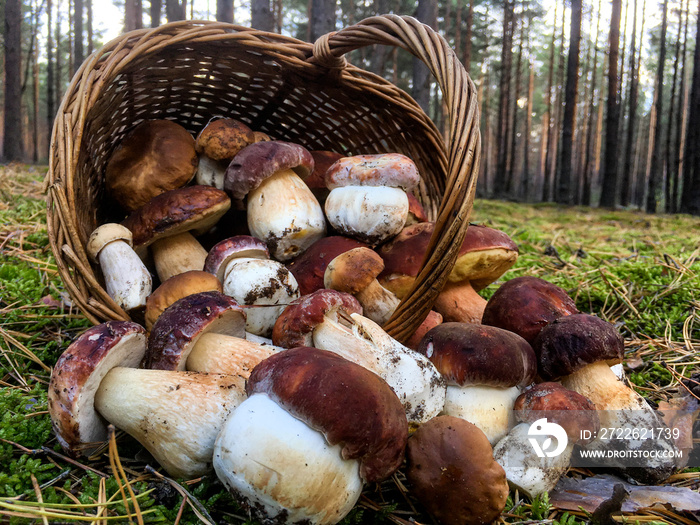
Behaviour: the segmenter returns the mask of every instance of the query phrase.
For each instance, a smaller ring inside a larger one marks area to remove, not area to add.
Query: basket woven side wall
[[[466,231],[478,166],[479,138],[474,86],[445,42],[431,30],[411,18],[388,16],[369,19],[335,34],[323,36],[315,46],[291,38],[227,24],[207,22],[178,22],[154,29],[131,32],[107,44],[84,63],[67,90],[54,125],[49,172],[47,177],[49,238],[63,282],[74,301],[93,322],[129,318],[105,292],[99,271],[88,259],[84,247],[91,231],[102,222],[123,220],[123,214],[104,192],[104,169],[112,150],[131,129],[144,120],[165,118],[176,121],[195,135],[215,115],[235,118],[278,139],[297,142],[312,150],[334,150],[347,155],[396,151],[410,156],[417,163],[423,179],[418,196],[437,223],[432,252],[416,285],[417,292],[405,299],[388,327],[396,336],[407,336],[425,317],[457,256],[452,245],[460,243]],[[376,43],[397,45],[412,52],[427,62],[442,88],[450,110],[451,130],[448,148],[431,121],[407,94],[378,76],[347,64],[341,56],[352,49]]]

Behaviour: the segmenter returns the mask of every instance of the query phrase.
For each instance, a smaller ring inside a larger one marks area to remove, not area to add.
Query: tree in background
[[[335,30],[336,14],[336,0],[310,0],[311,12],[309,18],[309,41],[313,42],[321,36],[327,33]]]
[[[681,212],[700,216],[700,149],[698,145],[700,141],[700,44],[700,16],[698,16],[696,32],[696,44],[693,63],[693,78],[690,93],[690,101],[684,162],[683,179],[684,190],[682,193]],[[700,12],[700,1],[698,7]]]
[[[22,25],[22,0],[5,0],[4,35],[5,80],[4,101],[4,117],[5,121],[3,141],[3,159],[8,161],[21,160],[24,152],[23,141],[23,128],[21,107],[22,95],[21,47],[22,39],[21,29]]]
[[[621,0],[612,0],[612,16],[609,39],[608,84],[606,129],[605,134],[605,155],[603,173],[604,174],[600,206],[612,208],[616,204],[618,184],[618,154],[617,146],[619,123],[618,70],[618,64],[621,11]]]
[[[272,32],[274,29],[274,18],[271,9],[270,0],[251,0],[251,27],[261,30]]]
[[[166,10],[166,17],[169,22],[177,21],[186,19],[186,10],[187,4],[186,0],[165,0]]]
[[[417,58],[413,58],[413,85],[412,96],[427,114],[430,110],[430,90],[432,78],[427,65]],[[418,5],[415,15],[418,20],[432,27],[437,27],[437,0],[418,0]]]
[[[234,19],[234,4],[233,0],[217,0],[216,9],[216,20],[222,22],[233,23]]]

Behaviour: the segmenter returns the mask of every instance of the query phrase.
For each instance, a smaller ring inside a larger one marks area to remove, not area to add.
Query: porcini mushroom
[[[246,146],[256,142],[255,134],[247,125],[234,119],[226,118],[220,118],[210,121],[198,135],[195,146],[196,150],[199,155],[199,163],[196,175],[197,184],[207,185],[224,190],[224,179],[227,166],[235,155]]]
[[[416,497],[436,520],[443,525],[486,525],[495,521],[504,509],[509,492],[504,470],[494,459],[490,443],[482,431],[474,425],[460,418],[444,415],[432,419],[424,424],[409,438],[406,455],[407,462],[406,477],[410,484],[409,493]]]
[[[452,271],[447,282],[435,301],[434,310],[442,315],[445,322],[459,322],[480,323],[486,301],[477,293],[504,274],[517,261],[518,249],[514,242],[503,232],[484,226],[471,224],[468,229]],[[378,279],[381,284],[401,298],[406,295],[421,268],[434,228],[434,223],[426,222],[406,227],[392,240],[379,248],[378,252],[384,261],[385,267]]]
[[[287,268],[279,262],[269,259],[266,245],[259,239],[249,236],[237,236],[220,242],[211,249],[205,262],[205,268],[219,277],[223,283],[223,291],[241,304],[253,307],[247,310],[246,329],[250,333],[266,337],[270,336],[276,320],[286,305],[299,297],[298,285],[295,278]]]
[[[172,477],[195,477],[210,471],[215,438],[229,412],[244,399],[244,379],[238,376],[136,369],[146,349],[145,330],[135,322],[111,321],[88,329],[72,343],[59,359],[52,373],[49,388],[49,411],[56,436],[63,448],[71,454],[79,454],[84,446],[91,451],[96,441],[104,441],[107,436],[105,420],[124,430],[138,440]]]
[[[587,398],[558,384],[549,382],[536,385],[519,396],[516,400],[514,408],[518,424],[494,446],[494,458],[504,468],[509,484],[527,496],[533,498],[553,489],[560,478],[568,470],[575,444],[590,441],[582,431],[587,431],[588,435],[595,436],[600,428],[600,422],[594,404]],[[547,442],[552,443],[552,437],[556,443],[552,449]],[[534,448],[533,441],[537,443],[538,451]]]
[[[675,469],[674,460],[675,445],[669,433],[659,432],[658,439],[647,439],[639,434],[638,429],[664,428],[664,423],[643,397],[617,378],[609,366],[622,362],[624,354],[624,340],[612,324],[592,315],[584,314],[574,314],[556,319],[542,329],[533,343],[533,347],[538,356],[540,377],[548,381],[560,379],[564,386],[590,399],[599,411],[602,428],[614,428],[630,435],[637,429],[636,435],[642,439],[625,439],[624,446],[628,451],[653,451],[644,467],[622,467],[621,473],[642,483],[658,483],[669,477]],[[609,444],[597,442],[602,448]]]
[[[213,187],[197,185],[169,191],[159,195],[137,210],[133,212],[121,223],[133,233],[135,250],[144,257],[146,248],[151,247],[159,280],[163,282],[174,275],[192,270],[202,270],[207,253],[194,236],[206,232],[223,216],[230,207],[230,200],[224,192]]]
[[[561,317],[579,313],[574,302],[563,289],[543,279],[532,276],[522,276],[507,281],[497,289],[489,300],[483,312],[482,323],[488,325],[495,326],[516,333],[532,344],[535,338],[546,325]]]
[[[363,482],[377,482],[390,476],[401,464],[408,435],[406,418],[396,396],[381,378],[365,369],[334,354],[313,348],[299,347],[272,356],[256,366],[247,384],[248,399],[235,410],[217,438],[214,454],[214,469],[225,486],[259,518],[267,522],[337,524],[353,507],[361,492]]]
[[[371,245],[376,245],[398,234],[406,223],[409,205],[406,193],[411,191],[419,185],[420,178],[417,168],[411,159],[398,153],[372,155],[358,155],[339,159],[326,171],[326,185],[330,192],[325,203],[325,212],[330,223],[340,234],[358,239]]]
[[[195,149],[195,141],[188,131],[177,123],[167,120],[149,120],[138,125],[124,138],[111,155],[105,169],[105,185],[110,195],[125,209],[130,212],[139,208],[161,193],[184,186],[193,178],[197,165],[197,155]]]
[[[154,325],[149,338],[148,349],[144,361],[147,368],[170,370],[184,370],[233,374],[247,378],[255,365],[280,349],[270,345],[263,345],[247,340],[245,329],[246,318],[243,308],[236,303],[234,299],[219,292],[214,291],[189,295],[177,301],[162,313]]]
[[[321,237],[325,236],[326,224],[322,209],[315,197],[303,180],[313,170],[313,159],[308,151],[300,145],[279,141],[252,143],[235,156],[227,168],[224,186],[233,199],[240,202],[247,196],[246,208],[249,229],[252,235],[266,242],[273,257],[280,262],[292,259]]]
[[[309,345],[333,352],[370,370],[382,377],[396,393],[404,407],[410,425],[417,426],[436,416],[443,409],[445,397],[445,383],[439,373],[426,357],[405,347],[386,333],[374,322],[356,312],[360,307],[353,298],[346,293],[323,289],[303,297],[286,308],[276,323],[273,333],[273,342],[278,345],[288,347],[301,344]]]
[[[358,247],[345,252],[334,258],[327,266],[324,275],[324,284],[326,288],[338,290],[355,296],[363,307],[364,315],[380,325],[385,324],[389,319],[397,307],[400,301],[394,294],[379,284],[376,278],[385,267],[381,257],[371,249],[363,247]]]
[[[439,325],[427,332],[417,348],[420,353],[428,357],[447,382],[447,390],[443,414],[462,418],[474,424],[484,432],[491,443],[495,443],[507,433],[514,423],[512,412],[513,404],[520,393],[520,389],[533,381],[536,373],[536,359],[533,350],[525,340],[515,334],[497,328],[467,323],[448,322]]]
[[[105,283],[107,293],[117,304],[127,312],[136,309],[145,307],[147,298],[151,294],[152,286],[151,274],[133,249],[132,234],[130,230],[118,224],[110,223],[104,224],[93,231],[86,246],[86,251],[92,260],[99,263]]]

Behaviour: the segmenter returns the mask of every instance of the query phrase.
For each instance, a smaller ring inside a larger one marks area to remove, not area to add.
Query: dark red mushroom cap
[[[581,442],[581,430],[590,430],[594,437],[600,428],[600,421],[594,404],[586,397],[555,382],[546,382],[535,385],[521,394],[515,401],[514,408],[516,418],[519,422],[532,423],[544,417],[549,421],[559,424],[565,429],[570,440]]]
[[[339,236],[328,236],[320,239],[311,245],[308,249],[291,261],[286,264],[288,268],[298,282],[300,294],[305,295],[324,288],[324,276],[326,267],[335,257],[349,250],[360,247],[367,247],[367,244],[347,237]]]
[[[87,329],[75,340],[60,357],[53,369],[48,390],[48,406],[54,432],[61,446],[68,452],[75,455],[81,455],[80,445],[88,442],[103,441],[107,436],[106,425],[103,418],[98,415],[94,407],[94,397],[100,383],[106,374],[114,367],[136,368],[142,359],[146,348],[145,329],[136,323],[128,321],[109,321]]]
[[[539,359],[539,375],[546,380],[554,380],[569,375],[586,366],[596,362],[603,361],[610,365],[621,363],[624,356],[624,340],[616,328],[610,323],[592,315],[584,314],[576,314],[556,319],[544,328],[532,344]]]
[[[499,327],[518,334],[532,344],[535,338],[544,326],[561,317],[579,313],[574,302],[563,289],[547,281],[533,276],[523,276],[509,280],[498,288],[486,305],[482,319],[482,324]]]
[[[460,418],[449,416],[439,416],[423,424],[411,437],[408,443],[406,476],[410,484],[409,490],[439,523],[445,525],[485,525],[494,522],[500,515],[506,504],[509,490],[504,469],[494,460],[491,446],[486,436],[478,427]]]
[[[324,321],[327,314],[337,318],[339,309],[348,316],[353,313],[362,314],[362,307],[355,297],[347,293],[328,289],[321,289],[297,299],[285,308],[273,327],[272,339],[274,344],[286,348],[291,348],[299,346],[313,346],[313,329]]]
[[[242,338],[245,334],[245,312],[234,299],[217,291],[209,291],[190,295],[175,302],[160,315],[153,326],[149,337],[145,363],[146,368],[165,370],[185,370],[186,359],[199,338],[205,333],[218,333]]]
[[[264,180],[278,172],[288,169],[292,169],[303,179],[310,175],[314,166],[314,161],[309,151],[302,146],[291,143],[279,141],[254,142],[239,152],[233,159],[226,170],[224,188],[233,199],[242,201],[249,192],[259,187]]]
[[[384,380],[374,373],[331,352],[305,347],[297,347],[271,356],[256,366],[248,381],[246,390],[249,396],[264,392],[292,415],[323,434],[330,445],[341,444],[344,459],[356,459],[360,461],[360,475],[367,482],[379,481],[388,477],[401,465],[408,436],[408,425],[404,410],[397,396]]]
[[[126,227],[132,232],[134,249],[143,248],[162,238],[188,231],[198,234],[204,233],[217,223],[231,206],[231,202],[226,193],[211,186],[194,185],[165,192],[155,197],[145,205],[131,213],[121,224]]]
[[[528,342],[516,334],[498,328],[468,323],[448,322],[439,325],[429,331],[419,343],[417,350],[428,357],[448,382],[459,386],[484,385],[498,387],[510,387],[531,384],[536,374],[537,369],[535,354]]]
[[[323,189],[326,194],[328,193],[325,182],[325,175],[327,170],[338,160],[344,156],[339,153],[328,151],[310,151],[311,154],[314,160],[314,169],[308,178],[304,180],[311,190]]]
[[[223,283],[227,266],[232,259],[243,257],[266,259],[270,259],[269,251],[265,242],[249,235],[239,235],[222,240],[213,246],[209,251],[205,260],[203,271],[216,275],[219,281]]]

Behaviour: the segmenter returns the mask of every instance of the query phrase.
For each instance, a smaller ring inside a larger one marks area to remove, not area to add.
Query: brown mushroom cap
[[[324,281],[324,286],[351,294],[356,294],[371,284],[383,270],[384,264],[380,256],[370,249],[365,247],[359,247],[345,252],[334,258],[328,265],[325,272]]]
[[[500,286],[489,300],[484,311],[482,323],[502,328],[518,334],[532,344],[535,338],[543,327],[558,318],[569,315],[579,313],[574,302],[563,289],[542,279],[531,276],[522,276],[510,280]]]
[[[324,275],[327,265],[337,256],[352,249],[360,247],[368,247],[365,243],[344,236],[328,236],[320,239],[311,245],[308,249],[291,261],[285,264],[298,282],[300,294],[305,295],[324,288]]]
[[[204,271],[214,274],[222,283],[225,278],[225,274],[228,263],[233,259],[243,257],[266,259],[270,258],[269,251],[266,244],[259,239],[248,235],[239,235],[225,239],[214,245],[209,251],[204,263]]]
[[[486,525],[496,520],[506,505],[509,490],[504,469],[494,460],[492,448],[486,436],[479,428],[463,419],[444,415],[435,418],[422,425],[409,439],[406,453],[407,461],[406,476],[411,485],[409,490],[439,523],[445,525]]]
[[[517,260],[518,248],[508,235],[498,230],[485,226],[470,224],[454,267],[449,277],[449,282],[469,281],[474,289],[478,291],[484,288],[504,274]],[[378,252],[384,261],[385,267],[378,279],[381,284],[401,298],[405,295],[421,268],[424,260],[429,241],[434,231],[434,222],[423,222],[407,226],[392,240],[379,248]]]
[[[97,262],[99,254],[104,247],[111,242],[119,240],[124,242],[133,248],[133,235],[129,229],[117,223],[107,223],[98,227],[91,233],[86,246],[86,250],[92,261]]]
[[[206,127],[202,130],[197,138],[196,145],[196,152],[203,154],[216,161],[229,160],[231,159],[246,146],[255,142],[255,137],[253,132],[248,126],[241,122],[230,118],[222,118],[209,122]]]
[[[422,339],[427,333],[431,329],[443,323],[443,316],[434,310],[430,310],[424,321],[419,325],[415,332],[411,335],[409,339],[405,341],[404,346],[416,350]]]
[[[263,132],[259,131],[254,131],[254,142],[272,141],[273,139],[267,134]]]
[[[197,165],[197,158],[194,139],[186,129],[172,121],[164,120],[152,120],[141,123],[128,134],[110,156],[105,172],[105,185],[111,196],[126,210],[131,211],[139,208],[161,193],[184,186],[193,178]]]
[[[417,187],[420,181],[420,176],[416,166],[410,158],[398,153],[390,153],[388,154],[360,155],[349,157],[344,157],[335,162],[326,172],[326,185],[329,190],[339,187],[350,186],[380,186],[401,188],[408,193]]]
[[[621,363],[624,356],[624,341],[621,335],[612,324],[595,316],[586,314],[573,314],[553,321],[543,328],[532,344],[538,357],[539,365],[539,375],[546,380],[554,380],[571,374],[589,364],[602,361],[609,365]]]
[[[246,390],[249,396],[255,393],[265,393],[291,414],[323,434],[330,445],[341,444],[343,458],[360,460],[360,475],[367,482],[379,481],[389,476],[401,465],[408,436],[408,424],[401,402],[384,380],[372,372],[331,352],[305,347],[297,347],[271,356],[256,366],[249,379]]]
[[[89,328],[74,341],[61,356],[54,367],[48,388],[48,406],[54,432],[63,449],[72,454],[81,455],[80,445],[91,442],[104,441],[107,436],[106,424],[94,407],[95,394],[104,376],[114,367],[136,368],[143,357],[146,347],[145,329],[136,323],[125,321],[109,321],[102,324]]]
[[[185,370],[187,358],[199,338],[206,333],[218,333],[243,338],[245,334],[245,314],[243,308],[232,298],[217,291],[209,291],[186,296],[174,303],[162,313],[152,328],[148,342],[148,348],[145,358],[145,367],[150,369],[173,370]]]
[[[310,151],[311,154],[314,160],[314,168],[312,173],[305,180],[306,184],[313,190],[319,189],[323,189],[326,196],[328,192],[325,181],[325,175],[328,169],[337,161],[344,156],[342,154],[329,151]]]
[[[126,227],[133,233],[133,242],[136,249],[142,249],[156,241],[163,238],[192,230],[196,234],[204,233],[215,224],[226,212],[230,208],[231,202],[225,192],[209,186],[195,185],[166,192],[159,195],[137,210],[133,211],[121,224]]]
[[[215,276],[206,271],[192,270],[171,277],[162,283],[146,300],[145,321],[145,326],[146,330],[150,331],[156,321],[165,309],[180,299],[189,295],[201,292],[210,291],[215,291],[222,292],[222,284]]]
[[[537,371],[537,363],[535,355],[529,343],[516,334],[494,327],[465,323],[448,322],[437,326],[429,331],[421,341],[417,349],[421,353],[427,356],[449,383],[461,386],[482,385],[497,387],[512,387],[532,383]]]
[[[559,383],[546,382],[535,385],[521,394],[515,401],[514,408],[516,418],[519,422],[532,423],[544,417],[551,421],[560,425],[565,429],[570,440],[580,443],[582,429],[590,430],[594,437],[600,428],[600,423],[595,405],[586,397],[572,390],[567,389]]]
[[[300,145],[281,141],[266,141],[252,144],[243,149],[233,158],[226,171],[224,187],[233,199],[241,201],[251,191],[259,187],[263,181],[274,174],[287,169],[293,169],[303,180],[313,171],[314,162],[310,152]]]
[[[353,313],[362,314],[362,307],[355,297],[349,294],[335,290],[321,289],[310,294],[302,296],[287,306],[277,320],[273,329],[272,338],[274,344],[286,348],[291,348],[299,346],[313,346],[313,328],[322,323],[327,315],[337,317],[339,309],[349,316]]]

